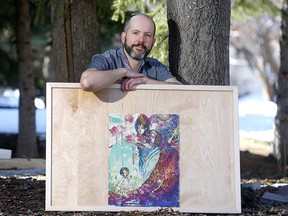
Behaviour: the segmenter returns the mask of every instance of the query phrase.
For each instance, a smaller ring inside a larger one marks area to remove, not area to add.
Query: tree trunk
[[[171,72],[184,84],[205,85],[230,85],[229,70],[229,47],[230,25],[231,4],[230,0],[167,0],[167,11],[169,31],[169,60]]]
[[[281,171],[284,176],[286,176],[286,168],[288,156],[287,143],[288,145],[288,0],[285,0],[283,3],[281,29],[282,33],[280,41],[280,69],[278,79],[278,83],[276,91],[278,108],[277,113],[275,119],[275,135],[273,147],[274,154],[278,160],[281,167],[285,167]]]
[[[19,115],[19,128],[17,148],[16,155],[18,157],[37,157],[38,155],[37,151],[36,138],[35,108],[34,104],[35,92],[35,84],[34,73],[32,69],[32,55],[31,38],[30,21],[29,4],[29,0],[15,0],[17,23],[17,32],[16,34],[17,42],[16,44],[17,48],[18,68],[19,78],[20,102]]]
[[[69,0],[65,0],[52,5],[51,11],[52,11],[51,15],[52,37],[53,42],[52,49],[52,65],[54,65],[54,71],[56,75],[56,81],[63,82],[79,82],[82,73],[86,68],[90,62],[93,55],[99,52],[98,22],[97,21],[95,3],[91,0],[79,0],[75,1]]]

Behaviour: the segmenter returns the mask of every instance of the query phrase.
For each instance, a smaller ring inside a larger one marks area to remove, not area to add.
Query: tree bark
[[[32,58],[31,35],[30,22],[29,4],[29,0],[15,0],[16,13],[17,19],[16,28],[17,30],[16,35],[17,41],[16,45],[17,49],[18,66],[19,82],[20,97],[19,118],[19,128],[17,148],[16,155],[18,157],[37,157],[38,155],[36,141],[36,134],[35,111],[34,99],[35,97],[35,79],[34,73],[32,69]]]
[[[53,55],[51,60],[54,67],[53,69],[56,75],[56,81],[63,82],[79,82],[82,73],[86,68],[90,62],[92,57],[95,53],[99,53],[99,43],[98,24],[96,14],[96,7],[92,0],[79,0],[75,1],[69,0],[64,0],[57,4],[52,5],[51,11],[52,41],[53,39],[52,51]]]
[[[273,146],[273,151],[275,156],[278,160],[280,165],[281,165],[280,170],[285,177],[286,175],[286,168],[288,156],[287,143],[288,145],[288,0],[285,0],[283,3],[282,15],[281,30],[282,34],[280,40],[280,68],[276,90],[278,110],[275,119],[275,136]]]
[[[167,11],[169,30],[169,60],[171,72],[184,84],[205,85],[230,85],[229,70],[229,48],[230,26],[231,3],[230,0],[167,0]]]

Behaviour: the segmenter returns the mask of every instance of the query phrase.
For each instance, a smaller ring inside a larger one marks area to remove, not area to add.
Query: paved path
[[[43,159],[30,159],[18,158],[14,158],[12,159],[0,159],[0,177],[22,176],[41,175],[45,175],[45,165],[46,161]]]

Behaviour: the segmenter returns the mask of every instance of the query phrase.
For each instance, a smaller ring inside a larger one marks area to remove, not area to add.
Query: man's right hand
[[[148,78],[144,75],[139,73],[135,70],[131,68],[127,68],[126,71],[126,75],[123,80],[121,84],[121,87],[122,91],[129,91],[134,90],[134,86],[137,85],[141,84],[145,84],[145,80]]]

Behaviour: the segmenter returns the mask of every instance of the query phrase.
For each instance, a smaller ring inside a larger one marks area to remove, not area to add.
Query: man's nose
[[[139,34],[137,40],[138,42],[143,43],[145,39],[144,34]]]

